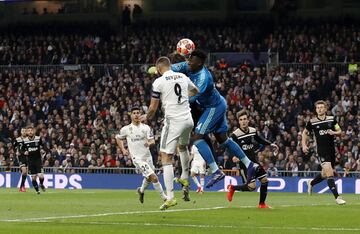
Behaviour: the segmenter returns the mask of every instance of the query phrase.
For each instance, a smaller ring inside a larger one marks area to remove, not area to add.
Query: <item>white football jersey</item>
[[[153,134],[149,126],[145,124],[140,123],[139,125],[135,125],[131,123],[131,124],[128,125],[121,128],[120,133],[116,135],[116,138],[122,140],[126,139],[127,141],[128,149],[131,156],[133,160],[145,160],[152,157],[150,151],[148,147],[145,147],[145,142],[146,144],[149,140],[154,138]]]
[[[193,156],[193,161],[195,162],[202,163],[200,164],[204,163],[204,164],[206,163],[202,156],[200,154],[197,147],[194,144],[191,149],[191,153]]]
[[[162,105],[164,109],[165,114],[165,118],[170,119],[174,119],[178,120],[187,119],[191,116],[189,102],[188,91],[196,88],[196,87],[187,76],[181,73],[175,72],[170,70],[165,72],[162,76],[156,79],[152,85],[153,91],[152,97],[161,99]]]

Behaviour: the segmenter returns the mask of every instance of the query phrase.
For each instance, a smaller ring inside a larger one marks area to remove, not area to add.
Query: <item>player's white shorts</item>
[[[164,126],[162,130],[161,136],[160,147],[160,151],[169,154],[174,154],[176,151],[177,144],[182,145],[188,145],[190,140],[190,135],[194,125],[193,120],[190,115],[189,119],[178,121],[166,119],[164,122]]]
[[[133,163],[136,167],[142,174],[145,178],[148,178],[150,175],[155,173],[155,167],[154,167],[152,158],[149,157],[149,158],[145,160],[133,159]]]
[[[191,164],[191,173],[198,174],[205,174],[206,169],[205,167],[205,163],[203,162],[201,162],[193,160]]]

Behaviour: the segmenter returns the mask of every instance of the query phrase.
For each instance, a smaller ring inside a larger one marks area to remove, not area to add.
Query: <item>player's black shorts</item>
[[[28,174],[34,175],[39,173],[43,173],[43,170],[41,161],[37,161],[33,162],[29,162],[28,167],[29,172]]]
[[[19,165],[20,169],[22,167],[28,167],[28,161],[26,156],[22,155],[18,157],[19,161]]]
[[[335,160],[336,156],[335,157],[335,152],[326,152],[322,153],[318,153],[318,160],[321,162],[319,163],[330,162],[333,168],[334,168],[335,164]]]
[[[247,173],[247,168],[241,163],[240,162],[240,167],[243,172],[244,173],[240,173],[242,177],[243,181],[247,181],[247,184],[248,183],[255,182],[256,179],[260,180],[265,177],[267,176],[267,174],[266,172],[260,164],[256,169],[254,177],[249,180],[248,182],[246,177]]]

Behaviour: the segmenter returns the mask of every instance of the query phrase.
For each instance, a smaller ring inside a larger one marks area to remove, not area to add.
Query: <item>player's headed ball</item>
[[[180,55],[186,56],[190,55],[195,49],[195,45],[192,40],[185,38],[183,39],[181,39],[177,44],[177,53],[182,54]]]

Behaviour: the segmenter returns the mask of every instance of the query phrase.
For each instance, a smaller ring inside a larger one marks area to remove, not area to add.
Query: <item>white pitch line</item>
[[[210,207],[208,208],[201,208],[181,209],[169,210],[163,211],[159,210],[145,211],[137,211],[117,212],[110,213],[90,214],[77,215],[63,216],[43,217],[33,218],[16,219],[0,220],[0,222],[22,222],[37,221],[65,219],[77,218],[98,217],[108,216],[117,215],[125,215],[138,214],[159,213],[172,213],[177,212],[196,211],[213,210],[222,209],[226,207]]]
[[[120,225],[137,226],[141,225],[142,226],[157,226],[176,227],[186,227],[205,228],[238,228],[238,226],[226,225],[218,225],[198,224],[177,224],[157,223],[139,223],[119,222],[99,222],[93,221],[95,222],[62,222],[60,223],[67,224],[77,224],[92,225],[90,224],[97,225]],[[53,223],[53,221],[35,221],[32,223]]]
[[[183,227],[206,228],[218,228],[241,229],[256,229],[279,230],[291,230],[314,231],[350,231],[348,232],[360,231],[360,228],[354,228],[320,227],[293,227],[289,226],[285,227],[265,226],[245,226],[223,225],[219,225],[197,224],[178,224],[156,223],[140,223],[118,222],[99,222],[93,221],[95,222],[60,222],[66,224],[73,224],[96,225],[115,225],[138,226],[152,226],[175,227]],[[55,221],[44,220],[40,221],[31,221],[37,223],[52,223]]]

